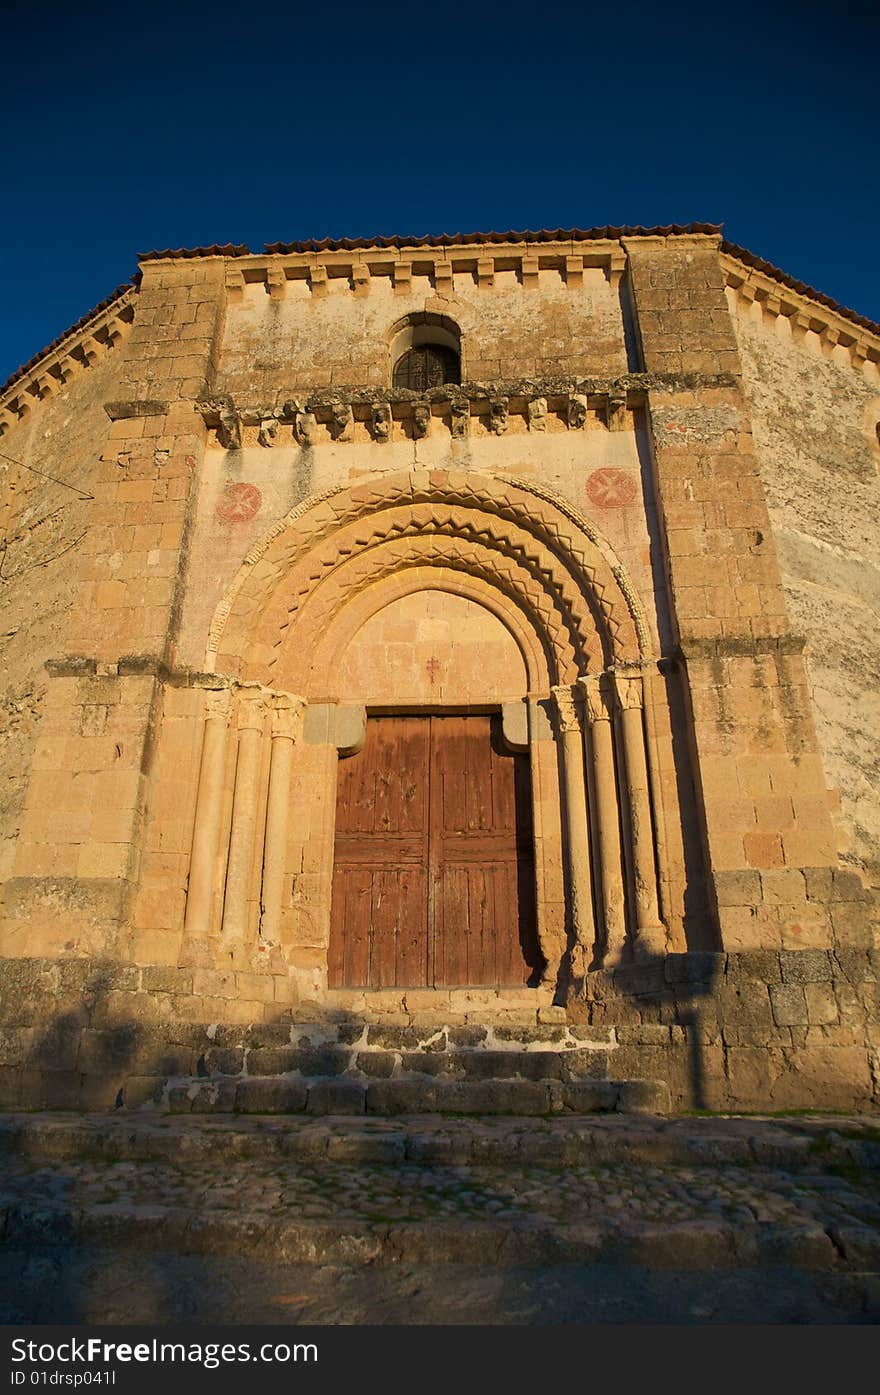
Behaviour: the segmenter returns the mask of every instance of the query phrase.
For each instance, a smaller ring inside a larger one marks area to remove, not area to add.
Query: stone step
[[[305,1078],[301,1075],[198,1078],[171,1082],[150,1101],[174,1114],[295,1114],[304,1112],[314,1115],[402,1115],[423,1114],[539,1116],[557,1114],[589,1114],[606,1111],[664,1113],[669,1111],[669,1091],[664,1081],[613,1081],[593,1079],[452,1079],[446,1076],[413,1075],[408,1078],[354,1079],[341,1076]],[[120,1107],[142,1107],[146,1101],[122,1087]]]
[[[807,1271],[871,1273],[880,1268],[880,1236],[864,1226],[825,1227],[817,1223],[741,1225],[707,1217],[687,1221],[612,1223],[577,1222],[549,1224],[539,1221],[441,1219],[423,1222],[381,1223],[274,1218],[263,1211],[220,1215],[189,1209],[111,1201],[81,1208],[5,1204],[0,1196],[6,1249],[12,1253],[40,1251],[44,1246],[101,1250],[110,1257],[133,1253],[175,1252],[196,1255],[259,1259],[288,1266],[296,1264],[343,1265],[349,1268],[371,1265],[478,1265],[504,1269],[522,1265],[572,1265],[651,1269],[714,1271],[785,1266]]]
[[[197,1072],[200,1077],[298,1075],[307,1079],[346,1076],[358,1078],[384,1079],[396,1076],[423,1075],[485,1080],[545,1080],[608,1079],[609,1052],[598,1049],[573,1047],[565,1050],[471,1047],[452,1047],[448,1049],[400,1050],[329,1045],[310,1047],[288,1045],[242,1049],[217,1046],[203,1051],[196,1062]]]
[[[253,1162],[267,1165],[321,1160],[394,1164],[405,1161],[429,1165],[492,1164],[569,1168],[578,1165],[652,1167],[779,1169],[796,1173],[834,1169],[837,1175],[880,1171],[880,1132],[875,1118],[664,1117],[646,1114],[608,1113],[533,1117],[398,1115],[389,1117],[363,1115],[321,1116],[306,1113],[266,1116],[225,1113],[177,1115],[119,1110],[112,1113],[40,1113],[0,1114],[0,1158],[5,1170],[24,1161],[29,1165],[74,1160],[165,1163],[177,1165]]]

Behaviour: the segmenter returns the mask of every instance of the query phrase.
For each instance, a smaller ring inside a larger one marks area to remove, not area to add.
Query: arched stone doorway
[[[340,691],[366,708],[364,748],[341,762],[337,784],[329,962],[330,988],[520,987],[538,983],[545,963],[537,941],[531,777],[528,758],[504,741],[503,705],[524,701],[528,688],[527,666],[516,640],[498,617],[439,569],[433,586],[407,590],[371,614],[340,654],[337,670]]]
[[[645,721],[645,703],[657,705],[645,618],[621,566],[590,524],[549,493],[503,477],[436,471],[377,477],[356,487],[336,490],[291,514],[254,550],[214,620],[208,662],[229,686],[239,732],[234,760],[225,736],[228,833],[219,818],[213,856],[240,868],[239,915],[230,917],[230,873],[212,901],[188,910],[188,928],[228,922],[227,952],[235,956],[238,936],[258,937],[263,949],[309,963],[308,995],[326,995],[333,978],[331,932],[340,767],[366,744],[369,719],[381,716],[482,716],[507,751],[527,760],[536,927],[545,989],[552,992],[560,977],[641,949],[656,953],[665,943],[657,896],[658,830],[649,777],[651,720]],[[276,714],[293,701],[304,709],[296,732]]]

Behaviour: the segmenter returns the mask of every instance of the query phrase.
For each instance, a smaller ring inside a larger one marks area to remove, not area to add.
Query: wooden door
[[[500,717],[414,717],[369,718],[363,752],[340,763],[329,967],[330,987],[433,987],[518,985],[535,980],[541,961],[535,930],[529,777],[527,758],[506,753],[500,741]]]

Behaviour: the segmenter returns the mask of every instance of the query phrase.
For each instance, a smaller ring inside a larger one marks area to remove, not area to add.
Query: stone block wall
[[[434,1076],[501,1082],[510,1079],[580,1081],[584,1089],[607,1082],[663,1081],[673,1109],[773,1111],[794,1108],[860,1110],[880,1103],[879,956],[875,950],[762,951],[739,954],[689,953],[589,976],[585,998],[568,1010],[513,1008],[478,998],[462,1014],[335,1011],[316,1003],[293,1004],[265,999],[262,976],[123,964],[104,960],[7,960],[0,997],[0,1108],[169,1108],[176,1090],[185,1107],[193,1106],[192,1085],[202,1079],[217,1108],[258,1108],[269,1076],[276,1080],[271,1109],[289,1096],[285,1108],[304,1108],[303,1080],[392,1079],[412,1091],[421,1079],[430,1088],[411,1103],[424,1110]],[[244,1080],[251,1099],[235,1104],[236,1086]],[[615,1108],[598,1089],[592,1108]],[[508,1112],[517,1112],[515,1091]]]
[[[333,776],[344,742],[278,735],[279,696],[331,702],[488,705],[529,694],[548,729],[532,742],[542,933],[561,955],[612,911],[622,963],[609,980],[581,959],[582,982],[569,986],[571,1020],[610,1033],[622,1069],[668,1080],[679,1102],[695,1102],[694,1070],[721,1103],[817,1098],[824,1070],[835,1100],[869,1099],[873,965],[877,937],[871,882],[877,821],[872,544],[876,541],[880,347],[786,310],[772,297],[748,309],[749,274],[707,233],[598,239],[574,253],[570,246],[171,259],[145,262],[138,285],[0,399],[0,432],[15,469],[6,471],[0,844],[9,1070],[21,1072],[18,1100],[44,1069],[70,1072],[63,1091],[98,1099],[92,1063],[130,1020],[156,1044],[168,1023],[235,1027],[284,1019],[323,990],[332,870]],[[390,386],[393,358],[406,324],[454,324],[461,333],[463,388],[417,398]],[[241,680],[261,692],[260,741],[230,727],[215,771],[208,767],[209,693]],[[192,915],[201,786],[216,795],[218,851],[204,843],[200,895],[208,910]],[[380,550],[389,603],[375,614],[351,600],[351,633],[334,625],[343,605],[377,583]],[[429,605],[410,581],[457,570],[470,584]],[[268,837],[271,762],[297,796],[289,817],[277,782],[274,842]],[[508,588],[522,611],[516,623],[490,618],[486,597]],[[698,992],[679,989],[702,960],[687,950],[720,950]],[[222,917],[229,851],[241,905]],[[347,659],[318,647],[325,632],[347,636]],[[234,611],[252,576],[262,576],[250,611]],[[413,1011],[447,1013],[447,1003],[421,998]],[[461,1014],[488,1012],[490,1003],[460,1000]],[[386,538],[373,518],[400,510]],[[548,683],[541,644],[561,668]],[[567,539],[584,528],[577,567]],[[389,642],[402,666],[382,665]]]

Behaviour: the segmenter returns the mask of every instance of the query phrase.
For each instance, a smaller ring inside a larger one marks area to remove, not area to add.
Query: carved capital
[[[557,723],[560,733],[581,730],[581,705],[570,686],[558,686],[551,689],[551,693],[554,700]]]
[[[204,714],[205,722],[214,720],[227,722],[230,714],[231,704],[231,696],[228,688],[218,690],[209,690],[206,695]]]
[[[251,730],[262,731],[264,723],[266,707],[266,699],[263,693],[241,695],[239,702],[237,716],[237,726],[239,731]]]
[[[586,712],[591,725],[601,721],[610,721],[614,713],[616,702],[613,688],[606,675],[595,675],[577,679],[584,696]]]
[[[623,710],[641,709],[644,704],[643,682],[641,673],[628,674],[622,673],[615,673],[614,680],[618,700]]]
[[[271,738],[285,738],[297,741],[301,732],[304,712],[306,704],[304,699],[291,695],[275,695],[272,700],[271,711]]]

